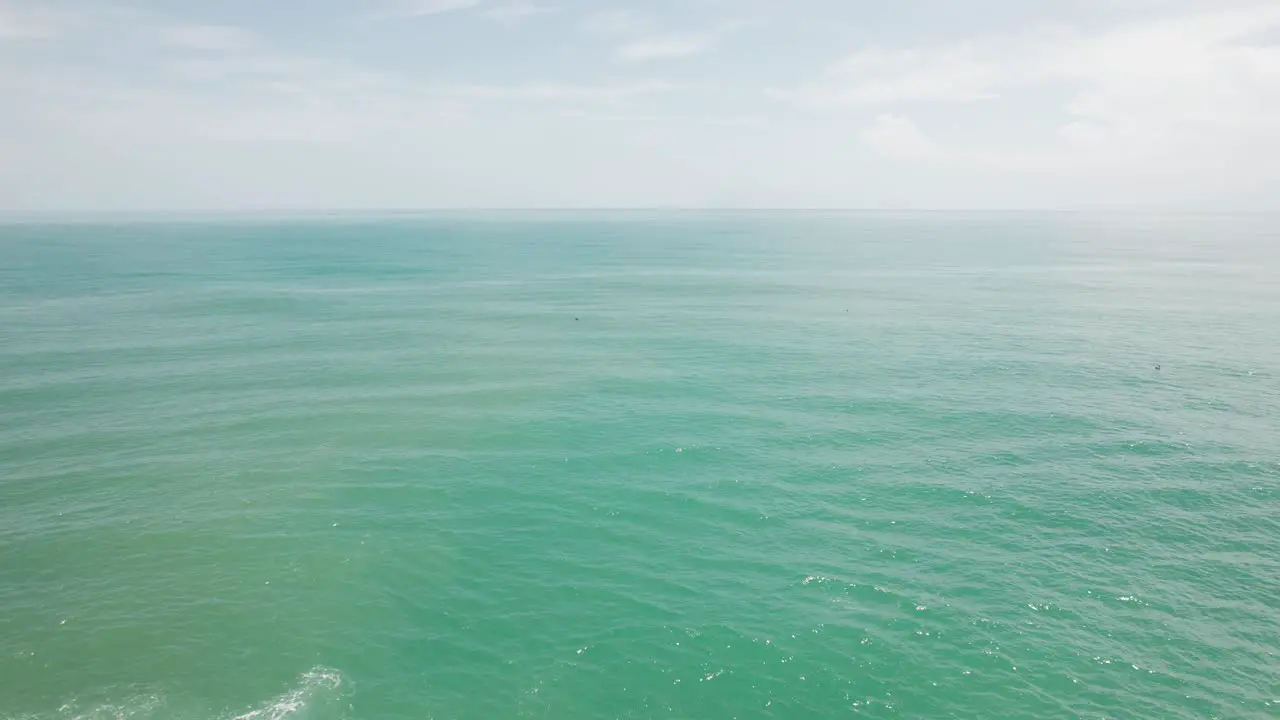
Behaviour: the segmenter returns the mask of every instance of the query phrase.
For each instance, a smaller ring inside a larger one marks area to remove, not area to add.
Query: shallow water
[[[375,217],[0,224],[0,718],[600,718],[1277,717],[1280,698],[1280,217],[1008,214],[513,213]]]

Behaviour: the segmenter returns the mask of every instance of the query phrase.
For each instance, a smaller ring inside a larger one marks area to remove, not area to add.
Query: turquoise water
[[[601,718],[1277,718],[1280,707],[1280,218],[1233,216],[549,213],[0,225],[0,718],[382,719]]]

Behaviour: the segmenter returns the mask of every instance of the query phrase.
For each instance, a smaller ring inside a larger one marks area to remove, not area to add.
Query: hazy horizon
[[[179,8],[158,0],[54,0],[37,4],[0,0],[0,87],[8,109],[0,118],[0,213],[13,214],[544,209],[706,209],[1274,211],[1280,202],[1280,5],[1249,0],[1077,0],[1041,7],[1005,0],[953,3],[917,0],[881,6],[822,0],[714,0],[588,3],[583,0],[395,0],[284,2],[262,7],[246,0]]]

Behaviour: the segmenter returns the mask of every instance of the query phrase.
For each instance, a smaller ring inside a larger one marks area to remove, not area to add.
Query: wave
[[[232,714],[225,712],[196,710],[158,694],[136,695],[122,702],[108,702],[85,707],[74,701],[64,704],[54,712],[48,714],[9,716],[0,711],[0,719],[7,720],[173,720],[178,717],[193,720],[312,720],[329,716],[327,709],[335,710],[343,680],[340,671],[328,668],[317,667],[301,675],[292,688],[250,710]]]
[[[331,700],[342,684],[342,678],[339,671],[326,668],[315,668],[300,677],[298,686],[286,693],[277,697],[265,705],[246,713],[234,716],[233,720],[282,720],[295,717],[317,704],[318,700]]]

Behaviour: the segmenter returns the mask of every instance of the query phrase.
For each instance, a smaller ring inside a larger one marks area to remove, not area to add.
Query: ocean
[[[1280,706],[1280,216],[1019,213],[509,212],[5,222],[0,228],[0,719],[383,720],[537,718],[1278,718]]]

